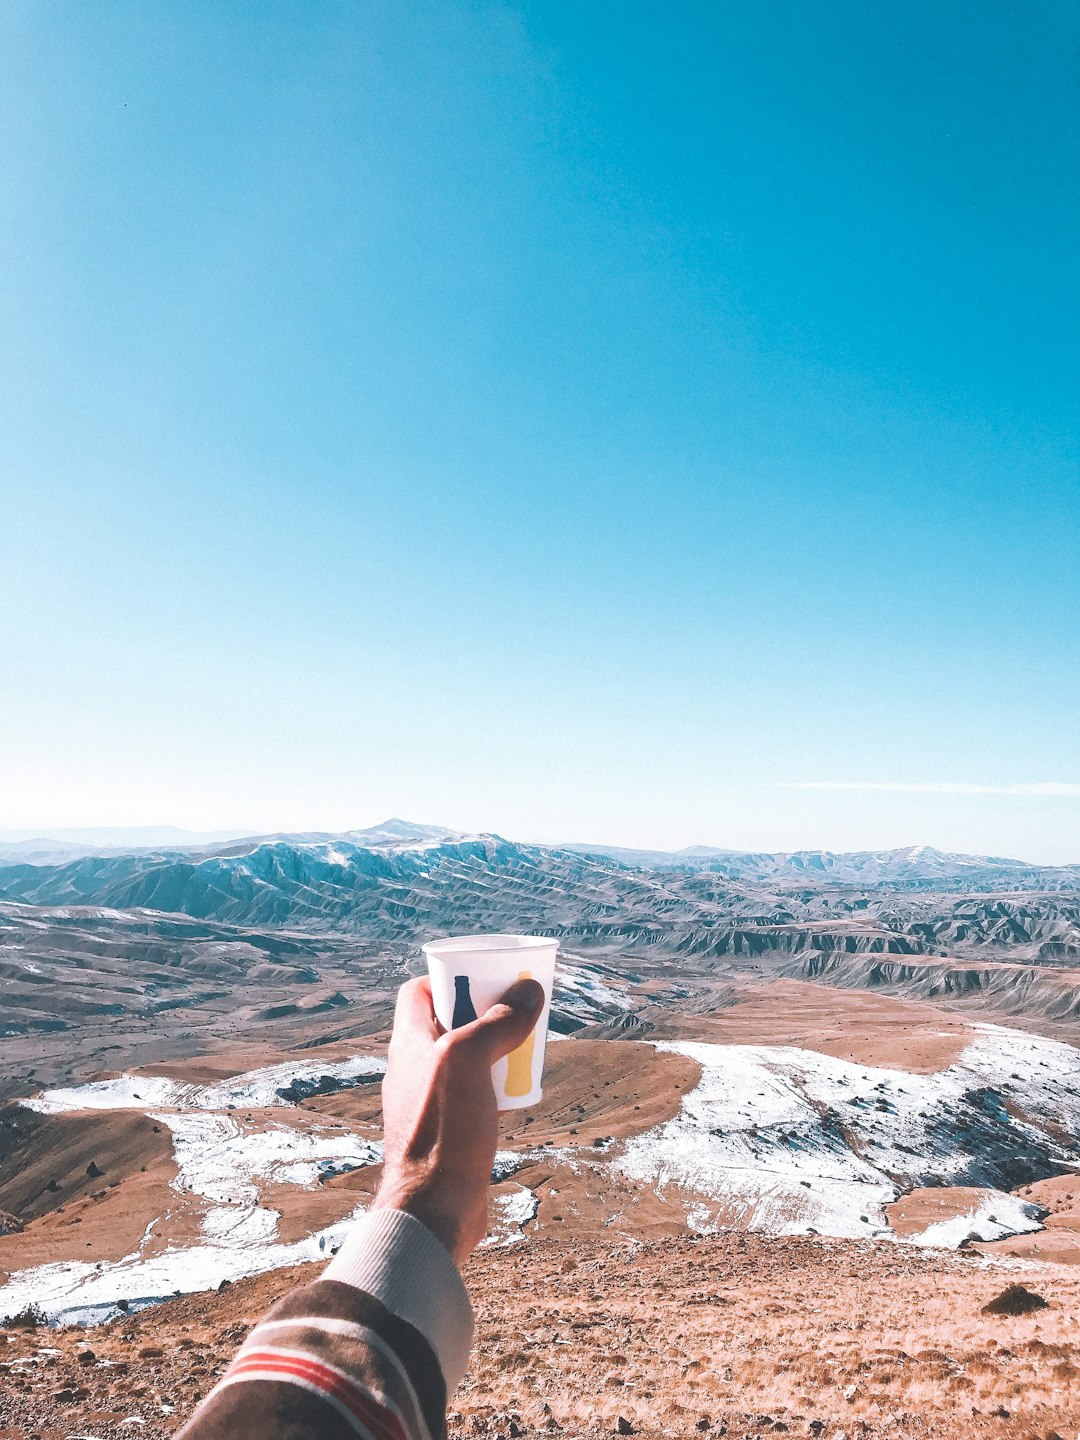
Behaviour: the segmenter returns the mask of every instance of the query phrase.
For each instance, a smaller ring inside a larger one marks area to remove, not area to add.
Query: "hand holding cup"
[[[384,1144],[384,1176],[372,1207],[406,1210],[427,1225],[460,1265],[486,1233],[491,1174],[498,1137],[498,1102],[491,1078],[492,1068],[528,1040],[547,1004],[547,995],[534,979],[514,983],[475,1019],[453,1031],[437,1021],[428,978],[410,980],[399,992],[383,1090]]]

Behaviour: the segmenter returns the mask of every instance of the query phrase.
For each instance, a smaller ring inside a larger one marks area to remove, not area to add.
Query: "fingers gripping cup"
[[[532,978],[542,985],[546,999],[533,1031],[519,1047],[493,1066],[492,1076],[500,1110],[523,1108],[538,1102],[541,1097],[546,1038],[558,941],[544,937],[495,934],[453,937],[425,944],[422,948],[428,964],[435,1015],[446,1030],[459,1028],[481,1015],[519,979]]]

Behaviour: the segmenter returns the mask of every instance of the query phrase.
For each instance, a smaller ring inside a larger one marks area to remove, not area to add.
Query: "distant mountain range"
[[[203,849],[145,849],[70,857],[51,863],[11,860],[0,864],[0,900],[42,907],[101,907],[117,911],[147,910],[236,925],[347,932],[380,942],[450,931],[509,930],[546,931],[575,944],[658,944],[677,953],[814,949],[920,954],[975,953],[982,944],[1007,945],[1017,957],[1060,963],[1080,953],[1080,867],[1038,867],[1007,859],[949,855],[924,847],[884,852],[751,854],[699,850],[672,855],[588,847],[522,845],[493,835],[457,836],[444,828],[392,820],[380,826],[333,836],[310,834],[247,838]]]
[[[582,856],[636,870],[671,872],[707,872],[746,884],[796,886],[803,884],[950,890],[1053,889],[1080,887],[1080,865],[1044,866],[1009,858],[948,853],[926,846],[841,853],[819,850],[784,852],[747,852],[696,845],[674,852],[571,843],[518,847],[524,851]],[[142,865],[118,865],[113,873],[98,865],[55,877],[61,888],[69,881],[81,892],[87,872],[99,876],[107,887],[117,877],[157,871],[182,856],[213,871],[212,859],[249,857],[266,847],[311,851],[311,862],[332,852],[413,850],[468,842],[507,847],[512,843],[494,835],[469,836],[448,827],[393,818],[374,826],[338,832],[308,831],[253,835],[236,832],[193,833],[172,827],[59,831],[38,835],[27,832],[0,832],[0,867],[64,868],[81,859],[141,859]],[[53,888],[43,876],[25,880],[30,889]],[[0,876],[0,895],[11,881]],[[28,899],[23,892],[10,898]]]
[[[340,840],[364,846],[410,845],[443,839],[459,838],[459,833],[443,827],[391,819],[378,826],[341,832],[294,832],[263,835],[241,830],[198,832],[169,826],[149,827],[113,827],[35,831],[0,831],[0,865],[5,861],[22,861],[38,864],[56,863],[81,856],[214,851],[235,842],[249,843],[275,841],[303,844]]]
[[[885,850],[836,853],[823,850],[784,852],[744,852],[695,846],[672,852],[635,850],[576,844],[566,847],[584,854],[601,855],[638,868],[707,870],[741,880],[879,885],[973,884],[981,889],[985,883],[1043,887],[1060,883],[1080,883],[1080,865],[1057,867],[1036,865],[1021,860],[943,852],[924,845]]]

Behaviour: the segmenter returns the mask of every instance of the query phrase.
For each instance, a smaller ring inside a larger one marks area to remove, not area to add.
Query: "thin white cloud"
[[[825,781],[804,781],[800,782],[775,782],[772,788],[829,791],[857,791],[957,795],[1001,795],[1021,797],[1049,797],[1080,798],[1080,783],[1052,782],[1041,782],[998,785],[961,782],[915,782]]]

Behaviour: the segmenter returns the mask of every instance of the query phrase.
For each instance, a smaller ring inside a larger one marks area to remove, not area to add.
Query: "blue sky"
[[[1066,3],[600,3],[348,3],[12,4],[0,13],[0,347],[3,561],[0,567],[0,826],[176,823],[197,828],[341,828],[399,814],[520,836],[660,845],[859,848],[912,843],[1080,861],[1080,570],[1077,16]]]

